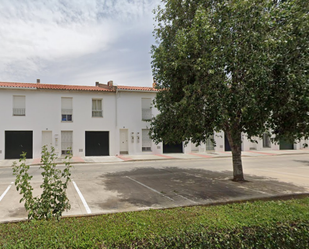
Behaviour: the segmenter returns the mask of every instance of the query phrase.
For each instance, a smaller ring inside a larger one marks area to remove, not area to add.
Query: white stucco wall
[[[117,123],[118,135],[117,139],[119,142],[119,129],[128,129],[128,136],[129,154],[158,154],[162,153],[162,147],[161,143],[157,145],[154,143],[152,143],[151,152],[142,152],[142,129],[147,129],[150,127],[150,123],[142,120],[142,98],[150,98],[152,101],[155,97],[155,92],[141,92],[125,91],[121,91],[117,93]],[[158,110],[154,107],[151,107],[152,115],[155,116],[158,114]],[[139,135],[139,141],[137,140]]]
[[[142,151],[142,129],[149,129],[150,123],[142,120],[142,98],[150,98],[152,101],[155,97],[156,92],[134,91],[102,92],[88,91],[49,90],[12,89],[0,89],[0,160],[5,159],[5,131],[33,131],[33,158],[40,158],[42,143],[42,131],[52,131],[52,142],[59,157],[61,153],[61,131],[73,131],[73,156],[85,156],[85,131],[109,131],[109,155],[114,156],[120,154],[120,130],[125,129],[128,133],[128,154],[163,154],[163,147],[162,143],[156,144],[152,141],[151,150],[146,152]],[[61,97],[72,97],[73,113],[73,122],[61,122]],[[258,143],[251,143],[243,133],[242,137],[243,141],[242,146],[242,150],[279,150],[279,144],[271,144],[271,148],[263,148],[263,143],[262,139],[257,139]],[[25,96],[26,110],[26,116],[13,116],[13,95],[18,95]],[[103,117],[92,117],[92,99],[102,99],[103,107]],[[217,152],[225,152],[225,147],[224,132],[217,132],[214,137],[216,144],[214,150]],[[197,148],[194,144],[190,143],[183,148],[184,153],[199,152],[203,152],[207,151],[204,143]],[[303,141],[294,144],[294,149],[302,149],[304,143],[309,141]],[[159,113],[157,109],[152,106],[152,115],[155,116]]]
[[[0,160],[4,159],[5,151],[5,131],[33,130],[33,158],[39,158],[42,144],[42,132],[47,130],[52,131],[53,145],[58,153],[61,154],[61,131],[73,131],[73,156],[85,156],[85,131],[109,131],[110,139],[110,155],[114,155],[117,153],[114,137],[116,132],[115,127],[115,98],[113,93],[70,91],[40,90],[0,90],[0,111],[1,115],[0,130],[0,151],[1,149]],[[71,97],[73,104],[73,122],[61,122],[61,97]],[[26,98],[26,116],[13,116],[12,112],[13,104],[13,95],[24,95]],[[96,117],[92,117],[92,98],[101,98],[103,102],[103,118]]]

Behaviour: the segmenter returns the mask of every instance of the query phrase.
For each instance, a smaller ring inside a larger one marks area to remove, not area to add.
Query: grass
[[[108,214],[96,216],[73,218],[64,218],[59,221],[31,221],[15,223],[0,224],[0,248],[309,248],[309,198],[281,201],[258,201],[215,206],[198,206],[160,210]]]

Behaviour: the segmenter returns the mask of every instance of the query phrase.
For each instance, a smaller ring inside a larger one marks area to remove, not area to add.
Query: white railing
[[[150,109],[142,109],[142,120],[146,121],[147,120],[151,120],[152,118],[152,110]]]
[[[25,116],[25,108],[13,108],[13,116]]]

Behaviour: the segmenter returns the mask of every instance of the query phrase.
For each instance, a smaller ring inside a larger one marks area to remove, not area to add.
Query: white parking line
[[[198,203],[186,197],[176,193],[175,191],[174,194],[182,198],[191,202],[195,204],[199,204]]]
[[[171,201],[175,201],[173,199],[169,197],[154,189],[134,179],[128,176],[125,177],[145,187],[154,192],[167,198],[171,200]]]
[[[90,214],[91,212],[91,211],[87,203],[79,189],[74,181],[72,181],[73,184],[83,204],[85,208],[87,213]]]
[[[11,183],[0,197],[0,202],[2,200],[11,187],[13,183],[12,181]]]

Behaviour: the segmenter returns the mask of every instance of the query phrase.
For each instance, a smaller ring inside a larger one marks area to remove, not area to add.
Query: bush
[[[43,182],[40,186],[43,191],[40,197],[33,197],[33,188],[30,183],[33,176],[29,175],[28,172],[30,166],[26,164],[26,153],[23,152],[19,161],[22,164],[18,165],[15,161],[13,164],[13,173],[16,177],[15,183],[17,191],[23,196],[20,200],[20,202],[25,202],[24,206],[28,213],[28,219],[49,219],[53,217],[57,218],[59,220],[63,212],[70,209],[70,204],[66,192],[71,175],[70,168],[72,167],[69,160],[65,162],[65,167],[62,171],[56,168],[57,164],[53,162],[57,159],[54,146],[49,153],[47,146],[42,146],[41,161],[42,165],[39,168],[43,170],[41,174],[43,178]],[[70,159],[72,155],[68,155],[65,160]]]

